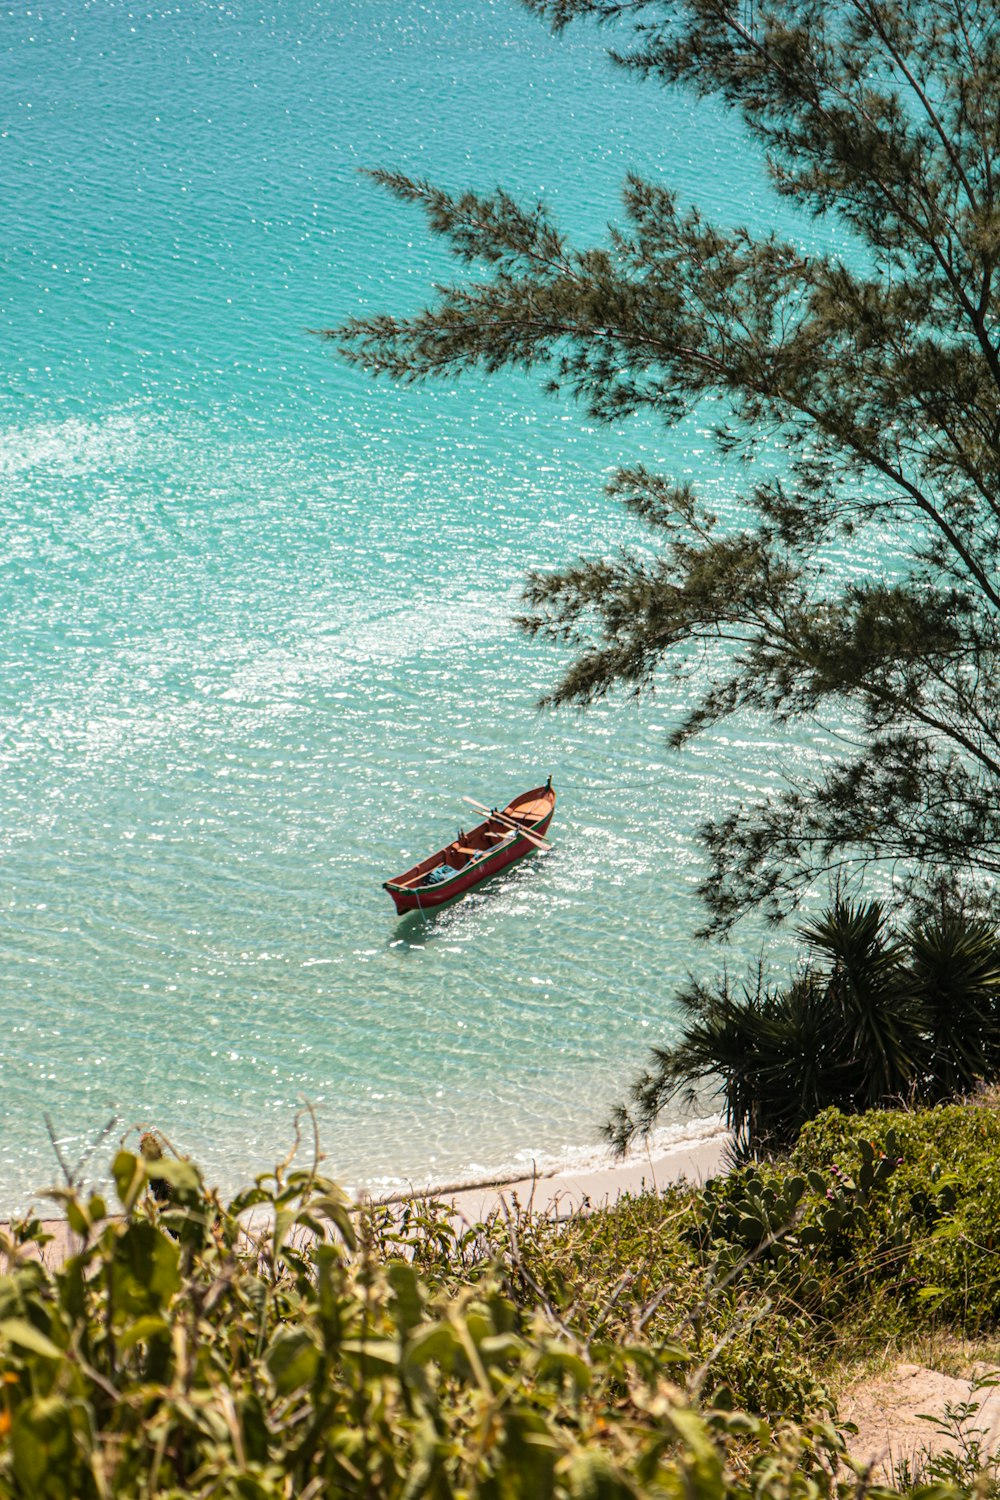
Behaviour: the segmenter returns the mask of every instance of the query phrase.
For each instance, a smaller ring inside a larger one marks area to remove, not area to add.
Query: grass
[[[966,1105],[919,1111],[881,1111],[854,1118],[830,1111],[808,1127],[796,1149],[783,1163],[731,1175],[713,1197],[685,1187],[623,1199],[615,1206],[558,1225],[521,1211],[509,1223],[500,1215],[454,1244],[433,1211],[409,1220],[410,1251],[430,1283],[451,1290],[499,1267],[521,1307],[544,1306],[579,1338],[647,1339],[684,1351],[674,1370],[693,1397],[713,1386],[727,1386],[734,1400],[764,1413],[786,1412],[799,1417],[831,1406],[848,1385],[905,1361],[964,1376],[980,1364],[1000,1364],[1000,1255],[991,1243],[1000,1215],[1000,1113],[995,1092]],[[770,1194],[779,1208],[788,1183],[809,1177],[794,1210],[763,1226],[749,1194]],[[888,1143],[896,1153],[883,1180],[864,1185],[861,1143],[871,1141],[879,1158]]]

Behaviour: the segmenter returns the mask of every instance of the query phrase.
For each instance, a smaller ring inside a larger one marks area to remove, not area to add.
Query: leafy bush
[[[966,1335],[982,1334],[1000,1325],[1000,1251],[996,1228],[1000,1214],[1000,1115],[993,1107],[952,1105],[923,1111],[875,1111],[856,1117],[829,1109],[806,1127],[788,1163],[742,1169],[702,1190],[691,1240],[716,1283],[743,1297],[751,1287],[768,1296],[775,1311],[805,1313],[816,1335],[843,1341],[849,1326],[869,1317],[876,1335],[893,1309],[895,1329],[918,1329],[937,1319]]]
[[[859,1138],[869,1141],[875,1150],[882,1149],[891,1131],[893,1151],[898,1151],[899,1165],[872,1233],[885,1233],[890,1215],[906,1215],[906,1245],[896,1264],[900,1292],[972,1335],[1000,1324],[1000,1112],[988,1105],[948,1105],[922,1111],[876,1111],[854,1118],[830,1109],[804,1127],[792,1159],[796,1168],[806,1171],[831,1162],[848,1172],[857,1158]]]
[[[9,1264],[0,1284],[0,1496],[28,1500],[102,1500],[108,1496],[237,1497],[241,1500],[316,1500],[319,1496],[398,1497],[621,1500],[642,1495],[687,1496],[694,1500],[830,1497],[856,1487],[842,1464],[844,1446],[828,1422],[774,1423],[716,1406],[697,1411],[672,1382],[675,1353],[646,1339],[613,1339],[597,1319],[590,1339],[577,1336],[539,1300],[512,1298],[502,1262],[464,1279],[438,1255],[436,1279],[424,1280],[401,1247],[448,1243],[431,1214],[417,1233],[411,1221],[394,1240],[379,1240],[378,1216],[352,1216],[335,1186],[312,1173],[279,1171],[224,1206],[186,1160],[145,1160],[122,1150],[112,1168],[123,1215],[107,1220],[102,1199],[60,1194],[77,1245],[60,1266],[48,1267],[37,1258],[46,1239],[37,1220],[19,1224],[0,1244]]]
[[[280,1169],[226,1205],[205,1188],[192,1163],[120,1153],[113,1166],[122,1215],[109,1219],[102,1199],[59,1193],[76,1244],[61,1265],[45,1266],[43,1226],[33,1219],[0,1240],[8,1271],[0,1280],[0,1498],[8,1500],[84,1500],[120,1496],[401,1500],[622,1499],[647,1495],[705,1500],[839,1500],[863,1491],[834,1428],[823,1372],[846,1351],[883,1342],[894,1318],[912,1330],[946,1318],[968,1330],[997,1322],[1000,1287],[990,1240],[1000,1203],[1000,1114],[986,1107],[844,1116],[829,1110],[805,1130],[790,1162],[741,1170],[698,1191],[679,1186],[560,1224],[512,1208],[479,1225],[459,1225],[433,1203],[357,1212],[317,1173]],[[972,1494],[973,1475],[939,1471],[935,1496]]]

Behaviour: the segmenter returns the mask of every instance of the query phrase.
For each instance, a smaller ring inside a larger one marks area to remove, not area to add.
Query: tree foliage
[[[711,863],[703,891],[720,928],[754,905],[779,916],[822,871],[879,860],[907,870],[911,888],[953,877],[988,884],[1000,869],[1000,575],[1000,327],[995,283],[1000,243],[1000,15],[988,0],[524,0],[557,28],[584,17],[630,27],[631,49],[613,55],[631,73],[723,101],[763,151],[776,191],[807,215],[833,217],[850,232],[843,255],[712,223],[667,187],[631,176],[624,187],[624,221],[601,247],[572,246],[543,205],[524,207],[505,194],[450,193],[389,171],[375,176],[394,195],[419,207],[459,261],[485,271],[439,289],[434,304],[412,318],[367,317],[327,331],[347,356],[371,372],[405,381],[517,366],[538,371],[605,423],[640,411],[671,425],[710,399],[720,453],[748,460],[736,517],[722,523],[689,486],[635,464],[620,470],[610,490],[653,531],[657,554],[582,561],[528,578],[526,629],[570,647],[573,659],[547,701],[586,704],[618,687],[640,694],[669,672],[687,684],[691,708],[672,736],[677,746],[736,712],[851,727],[852,742],[771,800],[723,815],[704,830]],[[781,453],[778,467],[754,469],[762,452]]]
[[[755,982],[737,985],[726,975],[714,985],[695,981],[676,997],[683,1023],[681,1038],[673,1047],[654,1047],[650,1066],[634,1081],[628,1102],[617,1107],[607,1134],[620,1152],[651,1128],[662,1111],[678,1094],[694,1099],[697,1088],[720,1088],[728,1123],[735,1129],[738,1154],[747,1155],[791,1145],[806,1122],[828,1107],[851,1113],[907,1102],[937,1104],[1000,1076],[1000,934],[985,921],[948,912],[913,922],[897,933],[880,903],[841,901],[800,929],[806,948],[806,964],[786,985],[769,985],[760,969]]]

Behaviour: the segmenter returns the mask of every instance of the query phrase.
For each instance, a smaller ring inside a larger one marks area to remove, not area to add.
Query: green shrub
[[[279,1170],[227,1205],[206,1190],[190,1162],[118,1154],[113,1169],[123,1213],[107,1220],[103,1201],[61,1193],[76,1252],[54,1269],[36,1259],[45,1238],[37,1220],[17,1226],[0,1244],[9,1264],[0,1281],[0,1500],[99,1500],[113,1496],[406,1500],[574,1500],[656,1496],[711,1500],[843,1500],[864,1490],[845,1459],[822,1380],[824,1362],[856,1338],[859,1306],[881,1335],[893,1309],[915,1326],[943,1317],[985,1323],[997,1314],[990,1277],[972,1255],[1000,1194],[993,1168],[1000,1126],[993,1110],[945,1109],[917,1114],[823,1115],[803,1135],[792,1162],[737,1173],[698,1192],[681,1186],[559,1224],[516,1210],[475,1226],[458,1226],[431,1203],[355,1214],[332,1184],[309,1172]],[[933,1493],[971,1495],[970,1476]]]
[[[622,1200],[616,1206],[560,1225],[522,1214],[461,1230],[450,1228],[432,1213],[412,1211],[407,1243],[434,1285],[455,1291],[480,1275],[502,1275],[507,1294],[526,1314],[541,1306],[580,1339],[646,1340],[671,1351],[675,1376],[691,1393],[726,1388],[737,1405],[764,1414],[801,1418],[832,1406],[826,1387],[842,1358],[852,1360],[945,1322],[961,1333],[978,1333],[997,1321],[995,1260],[987,1264],[980,1247],[991,1248],[998,1118],[996,1112],[956,1106],[918,1113],[881,1111],[856,1118],[829,1111],[807,1129],[790,1161],[737,1169],[698,1192],[684,1187]],[[942,1153],[952,1143],[954,1161]]]
[[[851,1118],[831,1109],[804,1127],[792,1158],[798,1170],[817,1169],[822,1162],[850,1172],[862,1138],[881,1150],[891,1133],[893,1150],[898,1152],[898,1166],[874,1231],[885,1232],[889,1215],[905,1219],[907,1244],[895,1272],[901,1294],[930,1311],[934,1311],[969,1335],[995,1328],[1000,1319],[1000,1111],[985,1105],[947,1105],[924,1111],[877,1111]]]
[[[55,1269],[34,1258],[44,1240],[37,1220],[21,1225],[0,1242],[8,1264],[0,1289],[0,1496],[15,1500],[102,1500],[109,1496],[232,1497],[242,1500],[315,1500],[321,1496],[513,1500],[610,1500],[654,1494],[704,1500],[835,1496],[844,1446],[828,1423],[774,1424],[718,1406],[696,1410],[673,1382],[678,1355],[648,1338],[613,1338],[597,1318],[590,1338],[576,1337],[535,1292],[519,1301],[507,1294],[505,1267],[479,1261],[471,1278],[444,1269],[449,1233],[428,1213],[421,1229],[425,1246],[439,1245],[435,1276],[426,1281],[409,1258],[391,1252],[414,1238],[412,1221],[380,1240],[377,1215],[354,1220],[336,1187],[309,1172],[276,1173],[226,1206],[204,1188],[197,1170],[184,1160],[149,1160],[121,1151],[113,1167],[123,1215],[106,1220],[104,1201],[60,1194],[79,1248]],[[161,1205],[148,1189],[154,1182],[167,1192]],[[522,1258],[526,1289],[536,1279]]]

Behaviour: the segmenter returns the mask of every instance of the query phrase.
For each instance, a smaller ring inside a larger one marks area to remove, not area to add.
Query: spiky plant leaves
[[[757,1040],[756,1099],[748,1115],[749,1130],[740,1148],[750,1156],[771,1145],[779,1147],[796,1133],[802,1121],[813,1116],[834,1098],[842,1097],[851,1086],[851,1070],[838,1048],[838,1036],[822,979],[807,971],[785,987],[769,990],[767,1007]]]
[[[753,983],[735,987],[726,974],[715,986],[692,983],[675,999],[683,1020],[681,1038],[669,1048],[653,1048],[650,1067],[633,1082],[628,1102],[617,1108],[606,1133],[620,1153],[636,1138],[648,1133],[664,1108],[677,1096],[693,1100],[715,1084],[736,1137],[736,1154],[743,1158],[791,1143],[807,1120],[830,1106],[849,1113],[911,1101],[937,1102],[968,1090],[978,1081],[1000,1078],[1000,933],[987,921],[955,911],[913,922],[899,934],[880,903],[837,900],[832,907],[800,928],[807,959],[800,972],[782,987],[767,983],[760,967]]]
[[[672,1046],[652,1048],[651,1067],[636,1078],[631,1088],[628,1103],[618,1106],[605,1132],[615,1149],[623,1153],[632,1139],[647,1133],[664,1108],[679,1095],[690,1105],[697,1099],[699,1085],[713,1085],[721,1079],[727,1121],[740,1136],[751,1130],[750,1117],[759,1094],[755,1073],[755,1052],[766,1002],[762,983],[733,990],[726,974],[713,986],[693,981],[674,997],[683,1021],[682,1039]]]
[[[627,1103],[618,1107],[606,1131],[613,1146],[622,1153],[635,1138],[646,1135],[667,1105],[679,1097],[690,1107],[713,1086],[721,1091],[726,1119],[736,1138],[735,1153],[740,1159],[792,1138],[804,1119],[851,1093],[853,1073],[837,1048],[839,1033],[832,1025],[824,984],[811,975],[802,976],[785,988],[770,988],[759,969],[754,982],[734,986],[726,974],[714,985],[692,983],[674,998],[684,1020],[682,1038],[672,1046],[652,1048],[651,1066],[633,1082]]]
[[[825,965],[825,996],[828,1031],[832,1031],[831,1048],[841,1070],[838,1092],[860,1110],[882,1101],[906,1099],[926,1062],[925,1015],[903,965],[904,946],[893,936],[886,911],[879,901],[852,902],[837,898],[832,908],[798,929],[811,956]]]
[[[987,921],[945,911],[936,917],[909,926],[906,936],[908,982],[926,1014],[929,1051],[927,1097],[942,1099],[970,1089],[980,1080],[994,1078],[1000,1070],[1000,951],[995,930]]]

